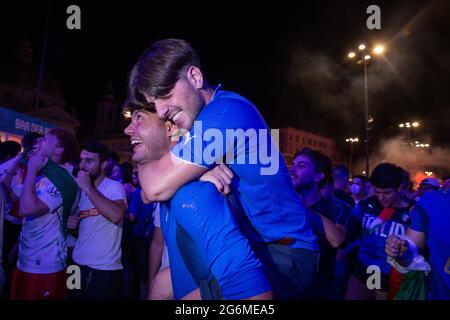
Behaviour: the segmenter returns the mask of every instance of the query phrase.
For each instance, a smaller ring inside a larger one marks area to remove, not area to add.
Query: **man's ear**
[[[62,147],[58,147],[55,149],[55,153],[59,156],[61,156],[63,153],[64,152],[64,148]]]
[[[316,183],[320,183],[324,178],[324,174],[321,172],[317,173],[314,174],[314,179]]]
[[[204,81],[203,76],[201,71],[198,67],[194,66],[190,66],[187,71],[187,78],[188,80],[194,88],[198,89],[202,89],[203,87]]]

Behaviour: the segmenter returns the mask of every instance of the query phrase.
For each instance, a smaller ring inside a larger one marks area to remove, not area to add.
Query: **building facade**
[[[342,156],[337,150],[335,141],[333,139],[317,134],[313,133],[290,127],[280,128],[280,150],[288,166],[291,166],[295,153],[304,147],[309,147],[313,149],[321,151],[331,158],[334,163],[340,163],[344,160]]]

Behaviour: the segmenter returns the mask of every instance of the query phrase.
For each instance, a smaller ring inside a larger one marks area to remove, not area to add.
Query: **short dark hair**
[[[352,178],[352,180],[356,178],[359,179],[360,179],[364,182],[367,182],[367,180],[366,176],[362,175],[354,175]]]
[[[63,129],[59,128],[53,128],[48,131],[48,134],[52,135],[56,137],[60,145],[64,150],[61,156],[61,162],[64,163],[66,162],[73,163],[77,160],[79,153],[79,144],[75,136],[69,132]]]
[[[341,164],[337,164],[333,166],[333,171],[337,173],[342,177],[344,177],[348,179],[350,175],[350,171],[349,170],[345,165]]]
[[[22,147],[21,146],[18,142],[12,141],[4,141],[6,142],[1,142],[0,159],[1,162],[8,160],[8,159],[13,158],[20,152]]]
[[[443,177],[442,180],[443,181],[450,179],[450,175],[447,175]]]
[[[131,70],[129,80],[129,99],[132,105],[138,106],[142,107],[146,105],[146,101],[143,97],[143,92],[153,97],[161,97],[165,96],[172,90],[176,83],[180,78],[181,74],[187,67],[192,66],[201,67],[199,56],[189,43],[181,39],[166,39],[154,42],[151,46],[142,53],[133,69]]]
[[[333,182],[332,167],[333,169],[332,163],[329,157],[322,152],[318,150],[314,150],[308,147],[305,147],[295,153],[294,160],[299,156],[304,156],[309,158],[312,162],[314,167],[314,171],[317,172],[323,173],[324,177],[319,183],[319,187],[323,187],[325,185]]]
[[[107,146],[102,143],[98,141],[90,140],[92,141],[87,141],[84,145],[82,149],[93,153],[98,154],[100,163],[104,162],[108,159],[110,155],[110,151]]]
[[[395,189],[399,188],[402,182],[404,173],[402,168],[391,163],[381,163],[374,169],[370,177],[370,183],[375,187],[383,189],[393,188]]]

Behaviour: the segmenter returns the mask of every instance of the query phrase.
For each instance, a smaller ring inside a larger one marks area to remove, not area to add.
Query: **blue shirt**
[[[174,156],[188,162],[210,169],[218,163],[227,163],[235,174],[231,187],[242,206],[252,226],[256,232],[244,234],[254,243],[267,243],[286,238],[290,238],[294,240],[290,247],[317,250],[316,239],[306,218],[306,208],[300,201],[292,184],[287,167],[277,146],[272,139],[267,125],[255,106],[240,95],[222,90],[215,92],[211,102],[206,105],[200,112],[192,128],[172,150]]]
[[[427,193],[422,197],[411,213],[411,229],[416,231],[425,233],[429,255],[429,260],[432,270],[428,279],[428,299],[450,300],[450,239],[449,235],[450,227],[450,192],[435,191]]]
[[[141,192],[141,187],[139,187],[133,192],[131,201],[128,209],[129,213],[134,214],[136,218],[136,222],[133,226],[132,231],[134,237],[150,239],[152,235],[154,226],[152,213],[155,208],[155,204],[152,203],[146,204],[142,201]]]
[[[399,236],[404,235],[409,224],[410,220],[409,208],[396,208],[392,218],[382,223],[374,229],[370,229],[371,224],[380,214],[383,208],[376,197],[372,197],[362,201],[355,207],[354,214],[359,220],[362,225],[362,231],[358,259],[365,266],[376,265],[380,268],[382,273],[386,275],[390,274],[391,267],[388,263],[385,251],[385,244],[388,237],[393,234]]]
[[[244,299],[271,290],[271,287],[265,275],[263,266],[252,251],[248,240],[240,231],[231,210],[225,197],[218,192],[213,184],[205,182],[194,181],[180,188],[170,201],[165,202],[165,213],[161,215],[161,223],[162,229],[169,253],[169,258],[175,298],[179,298],[197,287],[194,283],[207,278],[207,274],[211,273],[217,281],[225,299]],[[195,250],[190,253],[188,259],[184,261],[182,257],[180,243],[177,239],[180,227],[187,233]],[[191,276],[185,276],[190,270]]]

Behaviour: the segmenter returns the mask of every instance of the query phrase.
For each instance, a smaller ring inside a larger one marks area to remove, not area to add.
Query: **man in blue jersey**
[[[353,212],[354,217],[360,222],[362,230],[361,232],[358,255],[353,269],[353,273],[349,281],[346,296],[346,300],[385,300],[387,299],[391,281],[391,266],[387,261],[387,257],[385,251],[385,242],[390,235],[403,236],[410,222],[410,215],[409,213],[412,205],[401,199],[401,185],[403,174],[402,168],[390,163],[383,163],[376,166],[370,177],[370,182],[373,186],[377,196],[367,198],[358,203]],[[367,285],[367,281],[374,272],[370,270],[379,270],[381,273],[381,282],[379,288],[371,288]]]
[[[210,85],[203,76],[198,55],[186,41],[174,39],[169,39],[156,42],[142,54],[130,77],[129,86],[130,99],[136,104],[154,108],[161,120],[168,120],[187,132],[179,143],[159,161],[158,170],[150,170],[144,163],[139,172],[143,190],[151,201],[162,201],[170,199],[179,188],[196,179],[219,163],[227,163],[235,174],[231,186],[234,202],[246,214],[238,219],[241,228],[252,244],[263,263],[268,266],[274,277],[283,281],[272,282],[277,298],[297,298],[302,296],[314,278],[317,261],[317,242],[306,217],[306,209],[297,196],[292,184],[287,167],[269,132],[267,125],[255,106],[241,95]]]
[[[427,247],[428,251],[428,255],[427,259],[430,263],[431,267],[431,272],[428,278],[427,295],[427,299],[434,300],[450,300],[450,239],[448,235],[450,228],[450,191],[436,191],[425,194],[411,212],[411,223],[406,232],[407,241],[402,239],[392,234],[386,242],[386,254],[391,257],[395,258],[400,264],[406,267],[413,261],[412,249],[416,246],[422,253]]]
[[[202,298],[213,299],[223,298],[228,299],[272,299],[271,287],[266,277],[264,267],[254,254],[248,241],[240,231],[225,197],[218,192],[213,184],[206,182],[194,181],[179,189],[170,201],[161,204],[161,226],[168,249],[174,298],[178,299],[185,298],[190,299],[199,298],[197,287],[210,290],[202,292]],[[139,165],[138,170],[144,165],[152,170],[158,170],[159,158],[170,150],[172,144],[171,135],[175,127],[169,122],[163,122],[159,120],[156,114],[144,109],[128,107],[132,112],[130,125],[125,129],[125,133],[130,136],[134,151],[133,158]]]

